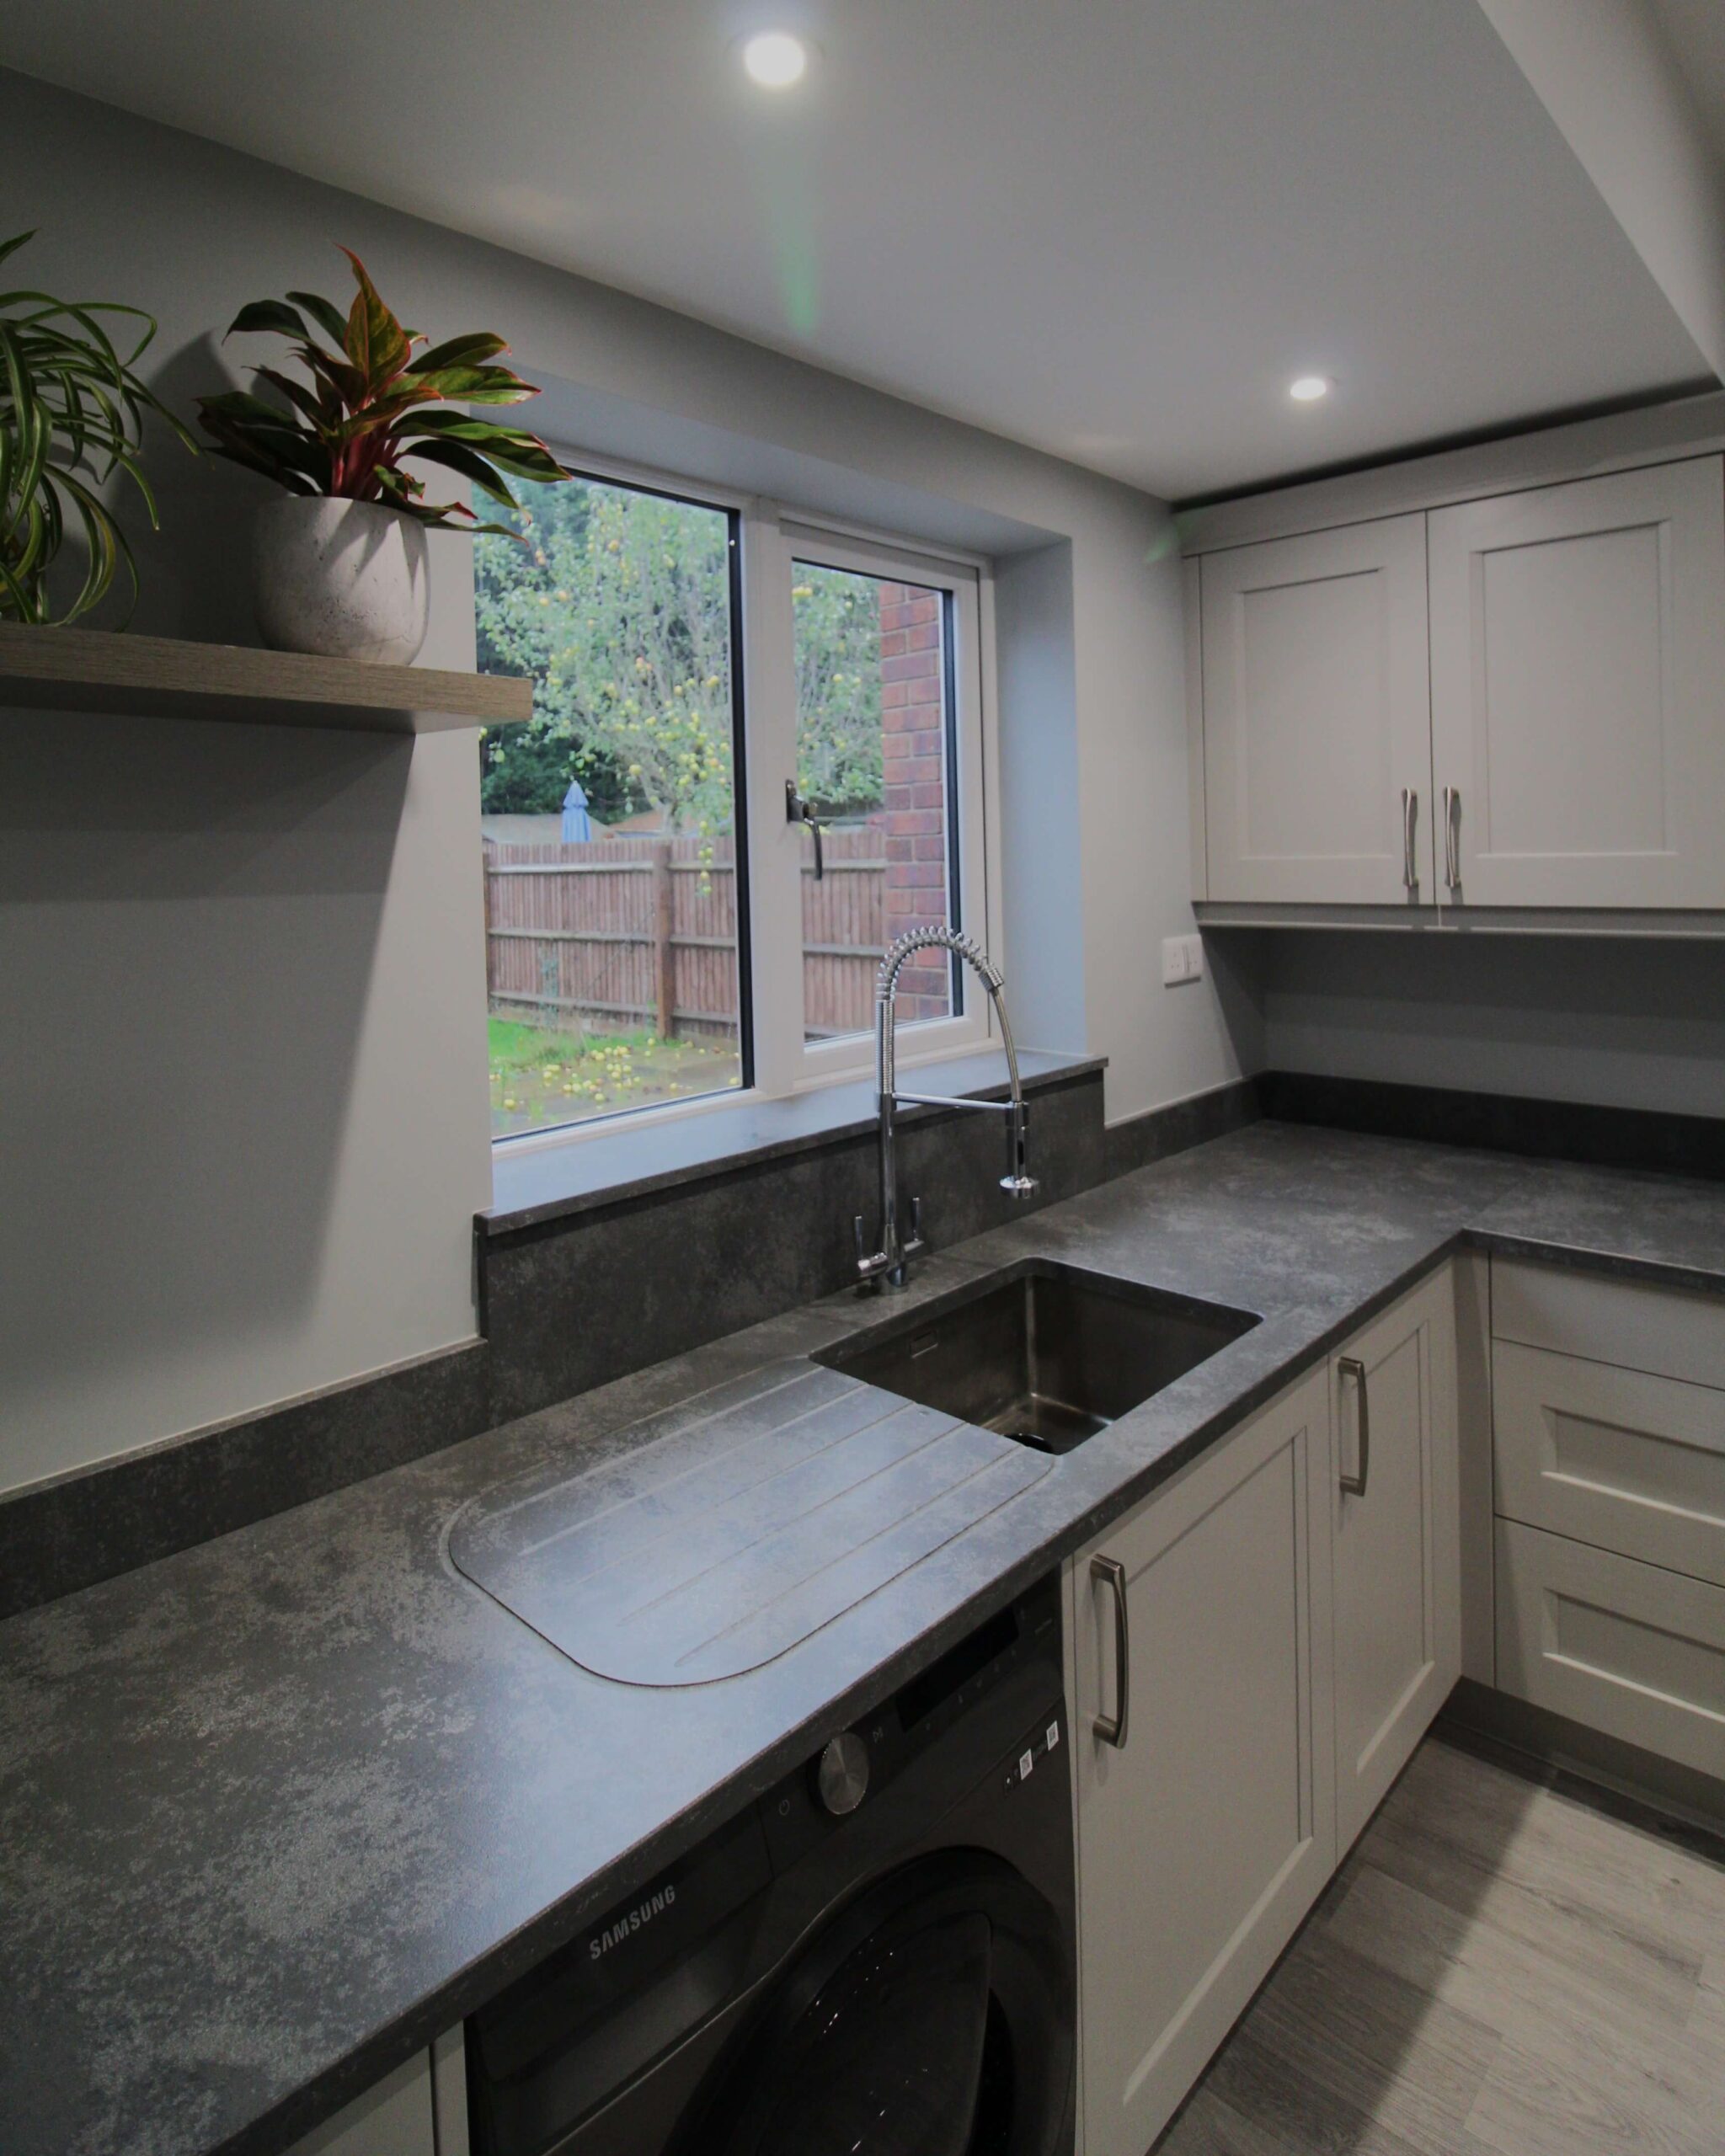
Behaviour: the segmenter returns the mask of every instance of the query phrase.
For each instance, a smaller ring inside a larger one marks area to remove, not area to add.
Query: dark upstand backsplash
[[[1261,1113],[1270,1118],[1545,1158],[1725,1180],[1725,1100],[1716,1118],[1273,1070],[1256,1080]]]

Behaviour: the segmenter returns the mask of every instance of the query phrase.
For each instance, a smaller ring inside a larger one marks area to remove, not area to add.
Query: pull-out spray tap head
[[[920,949],[944,949],[967,963],[978,974],[997,1008],[1004,978],[980,946],[970,937],[937,925],[911,929],[900,935],[884,953],[877,975],[876,995],[879,1001],[890,1003],[896,993],[898,975],[907,960]]]

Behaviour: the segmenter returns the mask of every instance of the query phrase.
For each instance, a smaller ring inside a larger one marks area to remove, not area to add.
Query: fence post
[[[653,847],[653,885],[654,905],[655,938],[654,980],[657,1036],[663,1041],[671,1038],[675,1005],[675,954],[672,941],[675,919],[673,881],[670,869],[671,846],[665,841]]]

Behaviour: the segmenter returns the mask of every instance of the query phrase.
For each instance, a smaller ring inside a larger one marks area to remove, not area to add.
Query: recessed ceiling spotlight
[[[1329,380],[1321,376],[1307,375],[1297,378],[1290,384],[1289,394],[1296,402],[1311,403],[1321,400],[1328,395],[1332,385]]]
[[[788,32],[765,32],[751,37],[742,46],[741,56],[745,70],[757,85],[774,90],[789,88],[803,78],[809,67],[809,50],[801,40]]]

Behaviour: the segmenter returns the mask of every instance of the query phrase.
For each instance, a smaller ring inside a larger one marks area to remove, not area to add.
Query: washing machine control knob
[[[852,1732],[845,1732],[831,1739],[824,1748],[816,1767],[816,1787],[820,1801],[829,1814],[841,1817],[854,1812],[862,1801],[868,1789],[870,1765],[868,1750],[862,1737]]]

